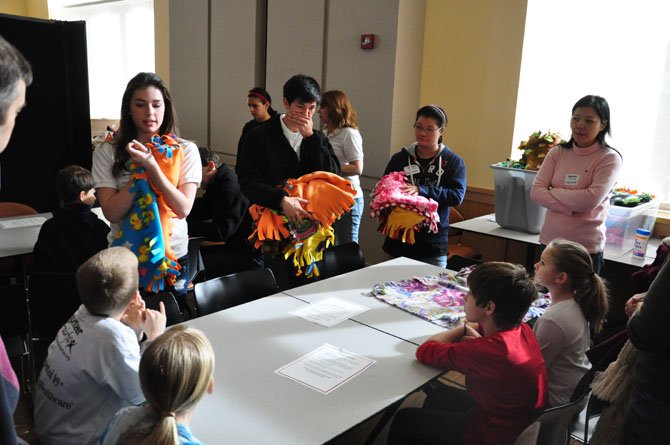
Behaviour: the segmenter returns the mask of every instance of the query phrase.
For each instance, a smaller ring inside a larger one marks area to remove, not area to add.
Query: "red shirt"
[[[515,328],[472,340],[455,343],[442,343],[428,340],[417,349],[416,357],[422,363],[463,373],[466,377],[466,387],[476,406],[466,425],[464,436],[464,444],[512,444],[518,436],[544,409],[547,399],[547,377],[544,361],[536,337],[529,326],[524,323]]]

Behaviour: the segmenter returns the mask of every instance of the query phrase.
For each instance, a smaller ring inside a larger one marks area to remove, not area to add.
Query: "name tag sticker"
[[[406,165],[403,169],[405,175],[411,175],[420,173],[420,168],[418,165],[414,164],[411,165],[407,166]]]
[[[564,185],[577,185],[579,180],[579,176],[581,175],[575,174],[567,174],[566,173]]]

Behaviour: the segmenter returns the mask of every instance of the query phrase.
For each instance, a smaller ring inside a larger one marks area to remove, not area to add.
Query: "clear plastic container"
[[[635,207],[625,207],[610,205],[606,221],[606,242],[610,248],[622,253],[632,249],[633,247],[637,229],[641,228],[653,233],[658,207],[658,201],[652,201],[652,202],[641,204]]]
[[[505,228],[534,234],[540,232],[544,223],[547,209],[534,202],[530,199],[530,193],[537,171],[526,170],[504,167],[494,163],[491,167],[494,171],[495,197],[495,213],[496,223]]]

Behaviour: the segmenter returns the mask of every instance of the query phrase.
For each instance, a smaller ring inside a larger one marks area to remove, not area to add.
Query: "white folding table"
[[[262,443],[301,444],[318,444],[328,441],[378,413],[441,374],[440,370],[422,365],[415,360],[416,345],[348,319],[330,329],[289,314],[288,312],[305,304],[301,300],[282,294],[278,294],[184,323],[205,331],[216,353],[215,392],[205,396],[196,409],[191,425],[194,434],[205,443],[257,444]],[[329,394],[323,394],[279,375],[274,371],[327,343],[372,359],[377,363]]]
[[[386,303],[368,294],[377,283],[407,279],[417,276],[434,275],[445,272],[447,270],[432,265],[407,258],[401,257],[345,274],[291,289],[286,290],[285,293],[310,303],[329,296],[335,296],[370,308],[369,310],[355,316],[351,319],[386,333],[419,345],[436,333],[444,331],[443,328]]]

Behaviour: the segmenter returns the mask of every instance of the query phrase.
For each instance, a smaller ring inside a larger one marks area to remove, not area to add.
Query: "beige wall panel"
[[[273,103],[279,112],[284,112],[281,100],[283,84],[294,74],[301,73],[312,76],[321,84],[322,80],[324,27],[325,0],[268,0],[266,82],[267,89],[273,98]]]
[[[0,13],[15,15],[26,16],[27,14],[26,8],[26,4],[25,0],[4,0],[0,2]]]
[[[366,176],[380,177],[392,152],[400,148],[391,146],[391,125],[394,106],[393,101],[396,49],[398,1],[378,0],[361,1],[357,0],[339,0],[329,2],[326,60],[326,72],[324,89],[338,89],[344,91],[349,97],[359,116],[360,131],[363,137],[364,153],[364,172]],[[360,49],[360,34],[375,34],[375,48],[371,50]]]
[[[211,12],[211,60],[210,121],[211,149],[224,154],[227,162],[234,161],[231,157],[236,155],[238,142],[244,123],[251,119],[246,103],[248,90],[255,86],[256,12],[256,2],[247,0],[228,0],[224,2],[213,0]],[[273,95],[273,101],[280,99]]]
[[[397,39],[396,57],[394,67],[395,72],[394,77],[393,109],[391,133],[391,154],[403,147],[415,141],[413,126],[416,113],[420,105],[419,99],[421,80],[421,73],[420,69],[422,61],[424,20],[425,16],[425,1],[400,0],[398,14]]]
[[[154,21],[155,43],[155,71],[163,80],[169,88],[170,86],[170,43],[169,14],[169,0],[154,0]]]
[[[170,0],[169,11],[170,49],[169,53],[170,73],[170,87],[178,117],[178,122],[181,136],[200,144],[208,144],[208,51],[208,1]]]

